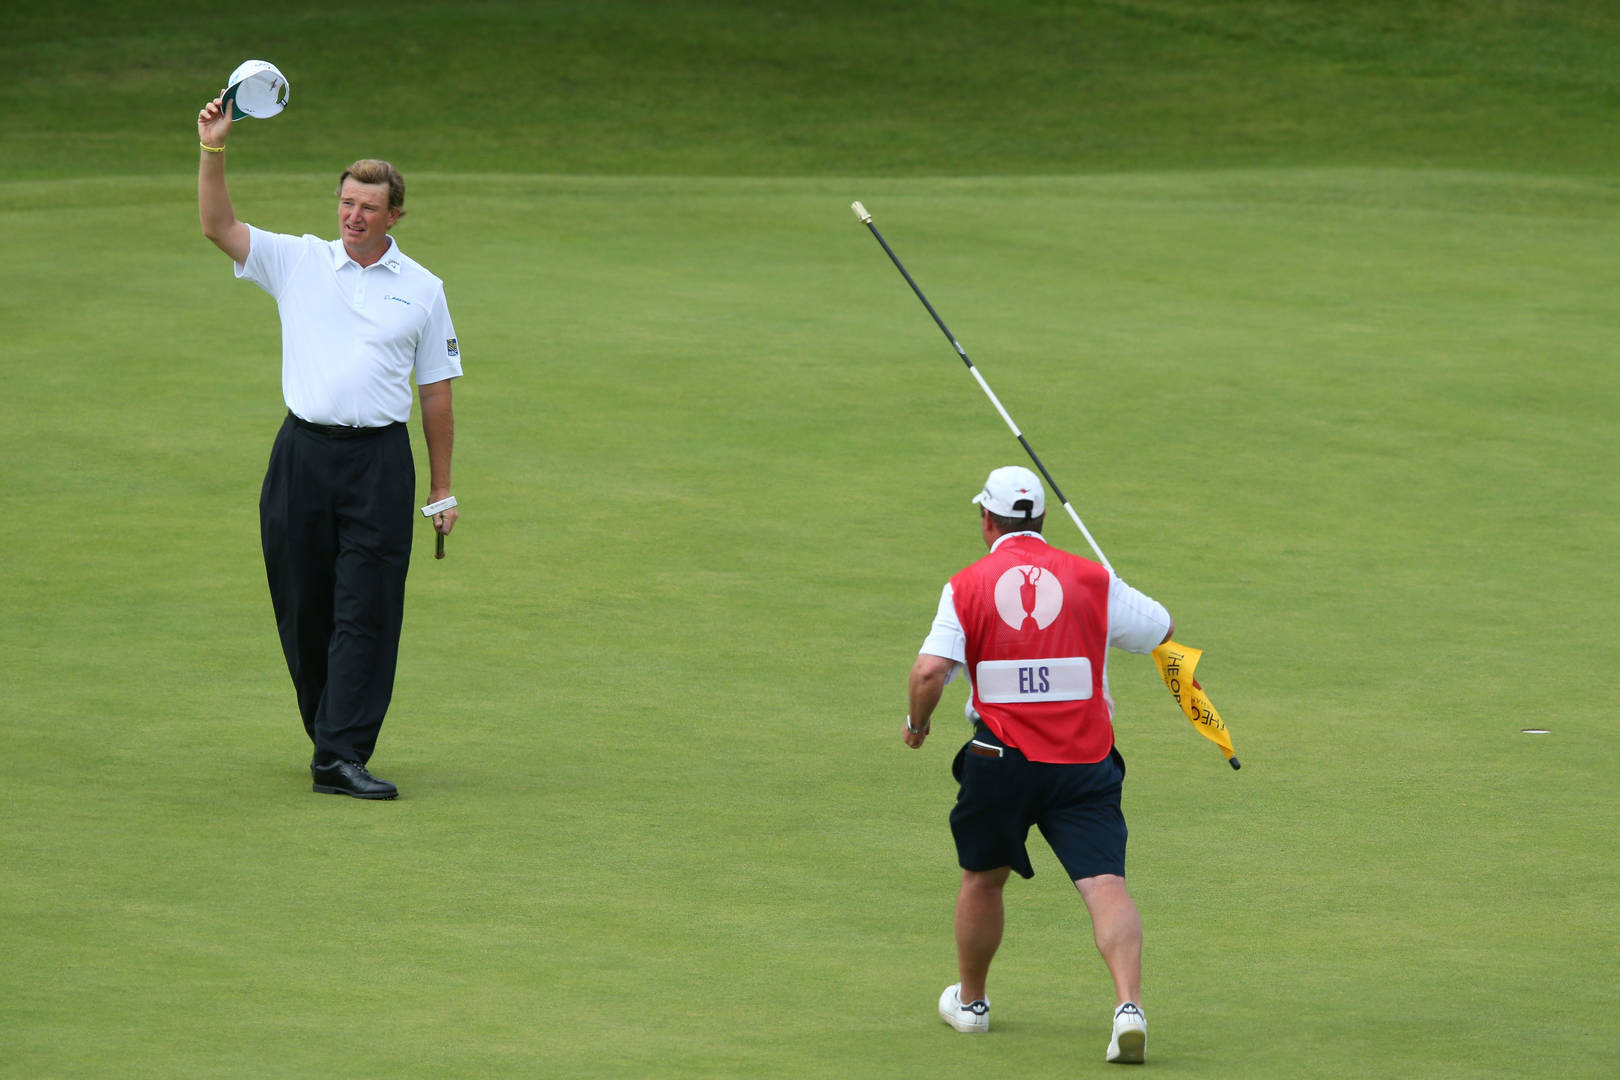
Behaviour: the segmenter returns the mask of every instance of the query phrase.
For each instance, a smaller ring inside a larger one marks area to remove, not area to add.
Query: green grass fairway
[[[1035,881],[1009,885],[1007,940],[992,972],[993,1032],[968,1040],[938,1022],[933,1002],[954,976],[950,766],[964,692],[954,684],[922,752],[900,744],[905,678],[947,576],[982,552],[971,498],[987,470],[1023,453],[848,204],[860,198],[1048,465],[1122,576],[1167,603],[1246,764],[1238,774],[1181,717],[1146,657],[1112,656],[1135,895],[1144,916],[1151,1075],[1222,1080],[1580,1078],[1620,1076],[1617,752],[1606,686],[1620,543],[1619,189],[1610,177],[1619,15],[1547,4],[1259,4],[942,4],[936,28],[913,5],[673,6],[400,3],[400,61],[426,64],[388,128],[411,185],[400,245],[445,279],[468,371],[456,389],[458,526],[442,563],[419,532],[397,691],[374,765],[404,793],[383,805],[316,795],[262,577],[255,500],[281,407],[275,307],[198,234],[189,122],[204,93],[242,56],[287,57],[297,112],[236,132],[229,173],[239,216],[277,231],[332,233],[334,172],[365,148],[333,103],[352,92],[361,127],[387,96],[344,52],[388,40],[359,6],[298,4],[222,26],[188,0],[171,7],[15,8],[1,16],[0,234],[0,369],[11,391],[0,456],[10,467],[0,616],[0,1078],[784,1078],[1103,1076],[1111,991],[1079,899],[1037,837]],[[592,106],[573,125],[538,107],[504,128],[480,97],[506,77]],[[95,71],[114,69],[148,90],[92,105]],[[1054,97],[1082,53],[1096,111]],[[887,70],[880,46],[910,58],[893,99]],[[1078,532],[1054,511],[1051,538],[1084,551]],[[850,133],[835,118],[860,105],[875,126]]]
[[[460,389],[459,490],[468,512],[443,564],[418,550],[398,699],[377,764],[406,794],[391,806],[313,798],[259,578],[252,499],[278,410],[273,309],[185,228],[190,192],[150,182],[76,187],[69,210],[104,244],[6,288],[27,318],[10,344],[32,369],[6,447],[24,460],[3,648],[17,674],[8,705],[5,1025],[8,1075],[310,1075],[342,1044],[383,1071],[419,1076],[886,1075],[996,1064],[1028,1072],[1099,1067],[1107,989],[1078,905],[1048,855],[1013,898],[991,1041],[966,1047],[931,1017],[931,998],[951,977],[948,741],[911,754],[896,739],[903,677],[945,575],[977,553],[969,496],[987,465],[1017,460],[1017,447],[845,203],[860,195],[1048,462],[1122,574],[1169,602],[1249,765],[1235,776],[1177,714],[1144,659],[1115,656],[1137,895],[1146,917],[1154,1067],[1181,1076],[1341,1076],[1604,1076],[1613,1062],[1611,948],[1615,766],[1581,638],[1615,588],[1616,490],[1593,481],[1617,455],[1608,349],[1615,196],[1600,186],[1468,176],[1324,172],[989,182],[605,181],[431,177],[401,242],[449,279],[471,373]],[[288,229],[328,211],[323,177],[278,175],[238,183],[244,214]],[[13,185],[3,227],[31,250],[51,243],[61,187]],[[507,228],[478,252],[456,239],[499,212]]]

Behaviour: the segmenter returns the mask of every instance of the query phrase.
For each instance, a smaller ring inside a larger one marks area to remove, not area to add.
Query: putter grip
[[[445,536],[441,533],[436,533],[436,538],[435,559],[443,559],[445,556]]]
[[[856,201],[851,204],[851,208],[858,220],[864,224],[871,222],[871,215],[860,201]]]

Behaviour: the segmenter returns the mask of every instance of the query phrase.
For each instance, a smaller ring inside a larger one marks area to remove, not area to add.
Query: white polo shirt
[[[1171,625],[1169,613],[1163,605],[1130,586],[1110,571],[1108,625],[1109,645],[1136,653],[1149,653],[1162,642]],[[948,581],[944,587],[934,620],[919,652],[954,661],[945,681],[950,682],[962,670],[966,657],[966,637],[954,604],[954,590]],[[990,550],[1011,536],[1029,536],[1044,540],[1040,533],[1022,532],[1001,535]],[[978,720],[970,695],[964,710],[969,721]],[[1103,693],[1108,696],[1106,657],[1102,677]]]
[[[400,250],[391,236],[388,249],[378,262],[363,268],[349,257],[341,241],[273,233],[250,226],[250,250],[246,261],[235,265],[236,276],[254,282],[277,300],[283,332],[282,388],[288,410],[306,420],[321,424],[356,427],[378,427],[410,419],[413,383],[426,385],[462,375],[458,344],[440,280]]]

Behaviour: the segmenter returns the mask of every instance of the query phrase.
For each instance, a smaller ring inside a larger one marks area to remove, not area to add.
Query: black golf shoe
[[[340,761],[311,765],[314,792],[346,795],[363,799],[383,800],[397,798],[398,792],[394,784],[371,775],[364,765],[357,761]]]

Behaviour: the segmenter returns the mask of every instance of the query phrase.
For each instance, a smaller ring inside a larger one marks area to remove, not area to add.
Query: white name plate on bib
[[[1088,657],[1029,660],[982,661],[976,666],[973,685],[981,702],[995,704],[1004,703],[1086,700],[1092,697],[1092,666]]]

